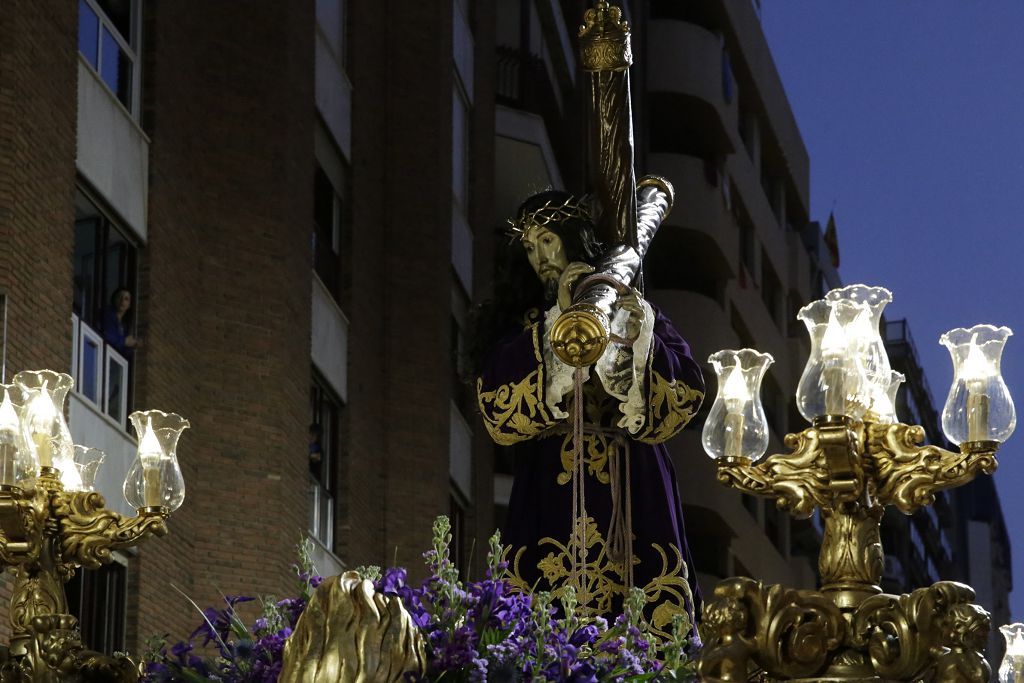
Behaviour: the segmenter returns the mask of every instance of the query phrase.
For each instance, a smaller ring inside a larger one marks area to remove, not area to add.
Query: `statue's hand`
[[[584,262],[575,261],[568,264],[561,274],[559,281],[557,297],[557,301],[559,308],[563,311],[571,307],[573,291],[577,282],[582,276],[590,274],[594,272],[595,268]]]
[[[629,315],[626,321],[624,331],[623,337],[630,342],[634,341],[639,335],[645,320],[645,313],[642,297],[638,291],[631,288],[629,292],[619,296],[617,303],[619,309],[627,311]]]

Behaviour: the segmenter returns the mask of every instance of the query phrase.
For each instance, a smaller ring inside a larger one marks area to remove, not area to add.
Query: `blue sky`
[[[953,374],[948,352],[937,344],[939,335],[950,328],[985,322],[1010,326],[1018,334],[1008,341],[1003,362],[1004,376],[1020,410],[1024,407],[1024,110],[1024,1],[988,0],[984,3],[944,0],[762,0],[762,24],[810,156],[812,217],[824,224],[834,203],[838,227],[843,281],[883,285],[894,291],[894,302],[885,311],[890,318],[907,318],[940,411]],[[1015,590],[1010,600],[1015,619],[1024,620],[1024,420],[1001,452],[996,479],[1013,546]]]

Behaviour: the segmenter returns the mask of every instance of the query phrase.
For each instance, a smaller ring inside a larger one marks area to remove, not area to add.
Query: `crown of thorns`
[[[590,222],[592,219],[589,211],[585,204],[586,198],[578,199],[570,197],[563,202],[548,200],[540,207],[523,215],[518,219],[509,219],[508,222],[511,227],[509,235],[511,239],[523,239],[528,229],[533,226],[545,227],[552,223],[561,223],[570,219],[580,219]]]

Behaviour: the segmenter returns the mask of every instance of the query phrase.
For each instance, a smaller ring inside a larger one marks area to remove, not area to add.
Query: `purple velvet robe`
[[[619,482],[624,479],[625,450],[629,450],[631,490],[633,585],[644,589],[648,602],[648,617],[656,631],[670,632],[673,615],[684,610],[694,624],[700,600],[686,542],[681,507],[673,465],[663,442],[679,432],[699,408],[705,390],[702,374],[687,345],[666,317],[657,311],[652,346],[644,379],[646,406],[645,424],[636,435],[614,426],[621,416],[616,399],[607,395],[596,376],[585,384],[585,434],[584,438],[587,571],[585,587],[579,573],[572,573],[572,555],[582,549],[581,529],[573,533],[572,482],[573,445],[570,418],[554,418],[545,400],[547,372],[542,355],[543,322],[539,314],[528,315],[524,328],[502,338],[490,354],[478,383],[478,398],[485,425],[496,444],[516,446],[516,470],[503,537],[511,579],[522,590],[552,591],[557,599],[565,585],[575,584],[577,595],[591,613],[608,614],[620,611],[625,592],[624,563],[608,557],[607,538],[612,515],[613,457],[620,465]],[[561,406],[568,407],[572,391]]]

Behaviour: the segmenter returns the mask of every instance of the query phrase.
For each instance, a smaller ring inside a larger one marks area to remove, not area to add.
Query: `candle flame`
[[[144,465],[152,465],[157,463],[163,456],[163,450],[159,441],[152,427],[151,419],[147,421],[139,442],[138,455]]]
[[[0,430],[7,431],[16,431],[20,425],[16,411],[10,398],[9,391],[5,389],[3,401],[0,404]]]
[[[53,428],[52,423],[57,414],[56,408],[47,390],[46,382],[44,381],[41,388],[37,391],[28,406],[28,412],[30,424],[33,431],[44,431],[49,432]]]
[[[842,324],[838,320],[834,306],[830,311],[829,318],[821,344],[822,352],[827,355],[834,356],[842,355],[846,350],[846,340]]]
[[[961,370],[961,375],[964,380],[971,381],[984,381],[997,374],[993,365],[981,350],[980,346],[977,342],[978,333],[975,333],[971,340],[969,349]]]
[[[751,396],[742,372],[738,363],[730,371],[723,385],[722,392],[723,399],[730,402],[734,401],[738,403],[745,402],[751,400]]]

